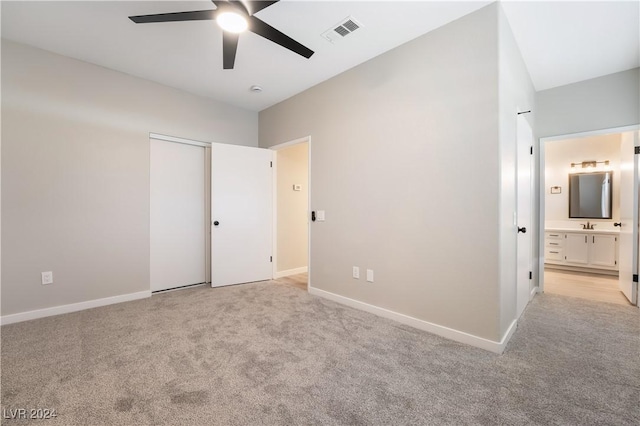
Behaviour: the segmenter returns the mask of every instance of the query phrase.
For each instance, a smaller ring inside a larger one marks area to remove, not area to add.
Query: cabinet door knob
[[[518,233],[525,233],[527,232],[526,227],[518,227]]]
[[[612,224],[615,226],[613,227],[621,227],[622,223],[620,222]]]

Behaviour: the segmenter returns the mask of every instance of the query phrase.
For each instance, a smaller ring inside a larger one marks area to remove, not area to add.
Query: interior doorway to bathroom
[[[596,301],[628,305],[637,303],[638,231],[638,156],[634,154],[635,147],[639,144],[637,131],[619,131],[554,139],[541,144],[543,148],[542,213],[544,218],[541,246],[544,259],[543,288],[546,293],[557,294]]]

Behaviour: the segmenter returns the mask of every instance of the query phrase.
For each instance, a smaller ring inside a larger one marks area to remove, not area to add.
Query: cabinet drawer
[[[564,244],[564,241],[561,239],[547,239],[545,243],[545,246],[549,248],[555,248],[559,249],[563,248]]]
[[[564,236],[563,233],[559,232],[555,232],[547,231],[545,234],[546,240],[562,240]]]
[[[545,260],[552,261],[562,261],[564,260],[563,251],[560,247],[560,249],[552,248],[547,247],[545,250]]]

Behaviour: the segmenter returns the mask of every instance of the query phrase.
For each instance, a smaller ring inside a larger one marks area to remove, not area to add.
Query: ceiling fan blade
[[[270,1],[254,0],[252,1],[250,0],[246,2],[246,6],[250,14],[252,15],[265,8],[272,5],[273,4],[278,2],[279,0]]]
[[[236,55],[238,42],[239,38],[239,34],[231,33],[224,31],[223,34],[223,69],[233,69]]]
[[[250,16],[248,19],[249,26],[249,30],[300,55],[306,58],[310,58],[314,53],[313,51],[298,42],[276,29],[267,24],[254,16]]]
[[[177,21],[212,20],[215,19],[216,14],[216,10],[202,10],[200,11],[193,11],[183,12],[167,13],[147,15],[132,16],[128,17],[134,22],[139,23],[172,22]]]

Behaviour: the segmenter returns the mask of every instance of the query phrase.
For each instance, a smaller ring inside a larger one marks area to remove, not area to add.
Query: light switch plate
[[[369,269],[367,269],[366,272],[366,277],[368,282],[374,282],[374,274],[373,270]]]
[[[296,191],[301,191],[301,185],[299,184],[294,184],[293,186],[293,190]]]
[[[317,211],[317,218],[316,216],[317,221],[325,221],[325,211],[321,210]]]
[[[45,272],[41,272],[41,281],[42,285],[48,285],[53,283],[53,275],[52,271],[49,271]]]

